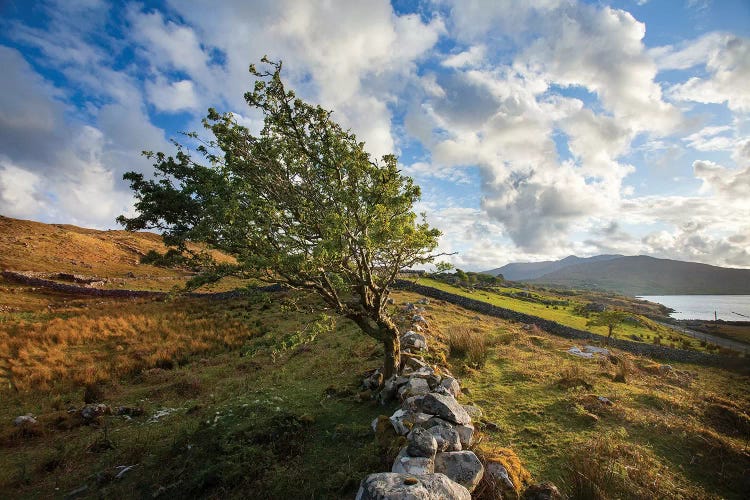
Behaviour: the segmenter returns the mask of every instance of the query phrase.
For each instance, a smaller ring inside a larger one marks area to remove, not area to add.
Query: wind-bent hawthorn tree
[[[236,275],[247,276],[250,272],[266,281],[314,291],[335,311],[356,323],[364,333],[384,344],[384,379],[398,373],[400,362],[399,330],[385,310],[390,289],[400,270],[432,261],[440,232],[427,224],[423,217],[418,221],[412,205],[420,198],[420,188],[399,172],[396,156],[387,155],[374,162],[354,135],[331,120],[331,112],[305,102],[286,89],[281,78],[282,64],[263,59],[269,70],[261,71],[250,65],[250,73],[257,78],[253,91],[244,94],[248,105],[263,112],[264,126],[257,136],[236,121],[231,113],[220,114],[210,108],[203,123],[215,138],[202,141],[195,132],[186,135],[200,143],[193,154],[177,141],[175,156],[145,151],[144,155],[155,161],[155,179],[147,181],[141,173],[129,172],[124,175],[135,192],[137,215],[117,219],[128,230],[161,229],[165,243],[183,249],[187,241],[204,242],[235,257],[238,264],[213,267],[213,276]]]

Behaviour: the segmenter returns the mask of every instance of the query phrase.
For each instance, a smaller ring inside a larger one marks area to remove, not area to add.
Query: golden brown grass
[[[448,349],[448,356],[455,358],[460,358],[464,360],[467,366],[473,369],[479,369],[484,366],[492,348],[495,342],[493,339],[489,339],[486,333],[481,330],[478,331],[465,326],[450,328],[444,336]]]
[[[110,300],[93,299],[78,302],[78,307],[59,307],[52,314],[26,318],[22,315],[8,315],[0,323],[0,357],[4,389],[10,387],[18,391],[45,390],[63,380],[78,385],[85,385],[137,373],[144,369],[153,367],[172,368],[191,355],[238,347],[258,333],[258,327],[243,320],[241,315],[226,314],[221,305],[200,299],[180,299],[167,303],[142,299],[117,302]]]
[[[472,494],[472,498],[483,500],[498,500],[514,498],[520,498],[523,491],[531,482],[532,478],[528,470],[524,467],[519,458],[512,449],[484,443],[474,450],[485,468],[485,474],[476,489]],[[493,468],[493,464],[499,465],[505,470],[511,483],[512,487],[501,480],[492,476],[488,471]]]
[[[575,445],[571,453],[563,480],[567,490],[572,498],[584,500],[603,500],[611,498],[684,498],[687,493],[674,478],[672,473],[657,460],[646,449],[624,442],[621,436],[614,434],[608,434],[595,437],[583,443]]]

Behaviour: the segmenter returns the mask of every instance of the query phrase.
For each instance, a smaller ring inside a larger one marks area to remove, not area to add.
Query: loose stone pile
[[[412,313],[412,329],[402,335],[403,363],[401,374],[384,381],[380,396],[384,401],[398,397],[402,406],[389,417],[383,415],[372,422],[373,432],[393,429],[397,435],[406,437],[406,442],[393,463],[390,473],[371,474],[363,480],[356,498],[362,500],[411,498],[416,499],[468,499],[484,475],[484,467],[474,452],[466,449],[473,443],[475,429],[470,414],[482,415],[478,407],[462,406],[456,399],[461,390],[459,383],[447,369],[436,369],[428,365],[419,353],[428,352],[426,337],[418,332],[427,327],[427,321],[421,314],[423,310],[409,303],[405,311]],[[374,389],[382,379],[380,372],[376,371],[365,379],[363,386]]]

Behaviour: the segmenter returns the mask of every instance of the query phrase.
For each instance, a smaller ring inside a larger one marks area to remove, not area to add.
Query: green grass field
[[[420,278],[418,283],[452,293],[488,303],[500,307],[539,317],[557,322],[564,325],[606,336],[608,332],[606,327],[590,327],[586,325],[588,318],[577,315],[573,312],[574,307],[581,302],[575,299],[537,291],[530,292],[539,298],[558,301],[565,298],[571,303],[566,306],[551,306],[507,296],[506,293],[526,290],[504,287],[500,288],[496,292],[487,290],[469,290],[429,278]],[[638,340],[649,343],[654,343],[657,336],[661,344],[680,348],[702,351],[710,351],[710,347],[698,340],[657,324],[640,315],[633,314],[644,326],[624,323],[618,326],[613,333],[613,337],[631,340]]]

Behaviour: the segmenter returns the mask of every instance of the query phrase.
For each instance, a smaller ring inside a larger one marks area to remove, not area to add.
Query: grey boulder
[[[512,491],[516,491],[516,485],[514,485],[506,468],[501,463],[495,462],[488,462],[486,470],[486,474],[497,483],[502,484],[504,488]]]
[[[355,500],[443,500],[447,499],[470,500],[471,496],[467,489],[451,480],[443,474],[416,475],[392,473],[376,473],[368,476],[362,481]]]
[[[403,347],[408,348],[415,350],[427,350],[427,345],[426,338],[422,335],[413,331],[407,331],[401,338],[401,342]]]
[[[426,430],[436,439],[437,448],[439,452],[450,451],[461,451],[462,447],[459,434],[451,425],[446,422],[443,424],[434,425]]]
[[[484,469],[478,457],[472,451],[457,451],[455,452],[445,452],[437,454],[435,460],[435,472],[442,473],[449,477],[452,480],[467,488],[470,492],[474,490],[482,478]]]
[[[424,395],[430,392],[430,388],[428,383],[425,379],[413,377],[399,389],[399,396],[402,401],[416,395]]]
[[[438,450],[437,442],[435,438],[432,434],[420,427],[416,427],[407,435],[408,444],[406,451],[410,457],[424,457],[433,458]]]
[[[428,421],[431,417],[431,415],[403,409],[397,409],[389,419],[394,429],[398,435],[407,435],[414,426],[420,425]]]
[[[445,388],[453,397],[457,397],[461,393],[461,389],[459,383],[455,378],[451,377],[444,377],[441,382],[441,387]]]
[[[430,474],[434,472],[434,457],[425,457],[421,456],[415,457],[408,455],[407,447],[403,447],[394,461],[392,467],[391,472],[397,473],[414,474]]]
[[[461,444],[464,448],[468,448],[473,442],[474,427],[472,423],[466,423],[468,424],[456,425],[455,429],[459,436]]]
[[[426,394],[420,403],[422,412],[434,415],[450,422],[457,424],[467,424],[471,422],[471,418],[466,411],[453,397],[435,393]]]

